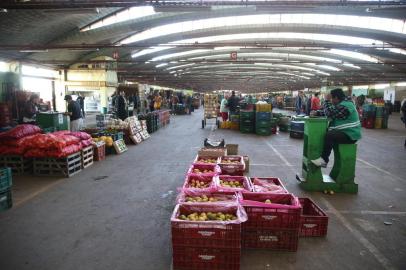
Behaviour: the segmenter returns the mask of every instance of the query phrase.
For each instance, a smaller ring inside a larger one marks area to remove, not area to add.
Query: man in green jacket
[[[351,100],[346,100],[346,97],[342,89],[338,88],[333,90],[328,94],[326,96],[322,112],[318,112],[317,115],[323,114],[331,120],[328,131],[325,138],[323,150],[320,158],[311,161],[314,165],[321,167],[326,167],[329,161],[329,157],[334,146],[338,144],[355,144],[361,137],[361,126],[358,113],[354,104]]]

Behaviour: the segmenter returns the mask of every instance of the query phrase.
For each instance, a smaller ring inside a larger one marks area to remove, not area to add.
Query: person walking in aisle
[[[235,94],[235,91],[232,91],[232,93],[231,97],[229,97],[227,101],[228,107],[230,114],[235,114],[237,110],[238,105],[240,100],[239,99]]]
[[[128,119],[127,102],[127,101],[125,97],[125,92],[123,91],[121,91],[119,96],[117,98],[117,117],[122,120],[124,121],[127,117]]]
[[[351,100],[347,100],[345,95],[342,89],[339,88],[331,90],[331,93],[326,95],[324,104],[323,105],[323,110],[319,111],[313,111],[312,115],[324,115],[331,119],[329,129],[325,137],[324,145],[321,157],[310,161],[315,165],[319,167],[326,167],[329,161],[329,157],[334,146],[340,144],[355,144],[361,137],[361,126],[358,114],[355,106]]]
[[[316,93],[315,93],[313,97],[311,99],[311,111],[316,111],[320,110],[321,107],[320,102],[319,95],[320,93],[318,92]]]
[[[295,106],[297,115],[298,115],[304,112],[305,104],[304,98],[304,94],[303,91],[299,91],[298,95],[295,102]]]
[[[70,129],[72,132],[79,131],[83,128],[83,120],[80,105],[78,101],[73,101],[72,96],[70,95],[66,95],[64,99],[68,104],[67,108],[67,112],[66,115],[69,115],[70,119]]]
[[[83,96],[79,93],[78,94],[77,100],[80,106],[83,118],[85,118],[84,102],[85,97]]]
[[[225,95],[221,102],[220,108],[220,112],[222,117],[223,122],[227,121],[228,119],[228,113],[229,111],[227,103],[228,101],[227,102],[227,98]]]

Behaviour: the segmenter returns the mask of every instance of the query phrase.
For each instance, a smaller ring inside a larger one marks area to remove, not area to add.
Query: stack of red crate
[[[190,204],[178,204],[175,208],[171,220],[173,256],[173,268],[177,270],[192,269],[200,269],[237,270],[240,268],[241,246],[241,224],[246,218],[244,211],[241,207],[236,204],[232,205],[213,204],[208,205],[198,204],[194,205]],[[215,220],[209,221],[192,221],[179,219],[180,215],[188,215],[194,213],[203,213],[201,212],[209,213],[207,212],[216,213],[218,212],[232,214],[238,217],[236,220],[226,221],[219,221]]]
[[[324,236],[327,234],[328,222],[328,217],[325,212],[310,199],[308,198],[299,198],[300,203],[302,207],[302,212],[300,226],[300,237],[315,237]]]
[[[247,213],[248,219],[243,225],[242,235],[244,248],[263,248],[275,250],[297,251],[300,224],[301,208],[298,198],[290,194],[251,193],[243,193],[241,203],[244,207]]]

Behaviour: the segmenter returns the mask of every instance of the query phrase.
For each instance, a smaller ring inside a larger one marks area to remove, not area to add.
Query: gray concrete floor
[[[109,156],[105,161],[97,163],[70,179],[55,179],[24,177],[14,177],[15,208],[0,214],[0,270],[31,269],[51,270],[86,269],[130,269],[151,270],[170,269],[171,259],[170,225],[169,218],[173,208],[177,190],[182,184],[186,170],[193,159],[204,138],[213,135],[217,138],[225,138],[227,143],[239,143],[240,153],[249,155],[251,160],[250,176],[276,176],[283,179],[289,191],[297,195],[312,197],[330,216],[328,235],[324,238],[301,238],[297,253],[250,250],[243,252],[241,270],[300,269],[406,269],[406,179],[405,175],[406,151],[403,146],[406,135],[398,115],[392,115],[389,130],[363,130],[364,139],[360,140],[356,175],[359,188],[358,195],[309,193],[300,190],[295,179],[295,173],[300,171],[302,146],[302,140],[290,139],[286,132],[269,137],[243,134],[228,130],[211,130],[210,126],[201,129],[202,110],[198,110],[191,116],[172,116],[171,124],[155,133],[148,141],[136,146],[130,146],[128,152],[118,156]],[[393,225],[384,225],[384,221],[391,221]],[[100,176],[106,177],[97,181]]]

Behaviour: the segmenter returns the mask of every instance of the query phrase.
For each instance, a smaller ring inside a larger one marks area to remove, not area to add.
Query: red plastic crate
[[[187,174],[191,174],[208,175],[214,176],[215,175],[221,174],[221,170],[219,166],[215,164],[192,164],[187,172]],[[204,172],[204,170],[208,170],[211,172]],[[195,170],[199,170],[201,172],[196,172]]]
[[[322,209],[314,203],[311,199],[307,198],[299,198],[300,203],[302,207],[302,212],[300,224],[300,236],[305,237],[313,237],[324,236],[327,234],[328,224],[328,217]]]
[[[297,197],[290,194],[255,193],[242,193],[240,203],[243,205],[248,217],[248,221],[243,224],[243,230],[248,229],[299,229],[300,223],[301,207]],[[268,199],[270,199],[272,203],[268,204],[263,202]]]
[[[373,129],[375,124],[375,118],[371,117],[369,118],[365,118],[363,121],[362,126],[369,129]]]
[[[263,192],[268,193],[268,192],[273,193],[289,193],[284,185],[280,179],[275,177],[250,177],[250,180],[253,186],[253,191],[263,193]],[[272,189],[266,188],[269,191],[264,191],[258,183],[258,181],[256,185],[255,182],[256,182],[255,179],[257,179],[261,182],[264,182],[270,184],[274,184],[280,187],[280,189],[270,190]]]
[[[209,248],[237,248],[241,247],[241,223],[246,220],[243,218],[244,214],[242,208],[236,205],[232,206],[216,205],[190,205],[182,204],[176,206],[171,219],[172,241],[173,246],[195,246]],[[194,212],[200,213],[203,212],[214,212],[231,213],[237,216],[237,220],[229,221],[187,221],[178,219],[179,215],[184,214],[185,216]]]
[[[220,158],[220,160],[219,165],[221,169],[223,175],[240,176],[244,175],[245,170],[245,166],[244,157],[242,156],[224,156]],[[237,161],[239,163],[234,164],[224,163],[225,160]]]
[[[105,144],[103,143],[99,143],[94,146],[94,160],[96,161],[100,161],[105,159],[105,155],[106,153],[105,148]]]
[[[197,155],[194,161],[193,160],[193,164],[204,164],[202,165],[209,164],[214,165],[218,163],[219,163],[220,159],[219,157],[211,156],[212,157],[208,156],[203,156]],[[205,163],[200,160],[206,160],[208,159],[212,159],[216,161],[212,163]]]
[[[252,192],[253,190],[251,182],[249,178],[244,176],[236,176],[224,175],[220,175],[215,177],[215,181],[218,186],[218,191],[223,192],[221,191],[228,192]],[[227,181],[237,181],[244,186],[241,188],[225,187],[220,185],[220,180]]]
[[[298,246],[299,234],[299,229],[262,229],[258,230],[254,229],[255,230],[244,230],[242,238],[243,238],[242,243],[243,248],[268,249],[275,250],[292,251],[296,251]]]
[[[188,247],[183,247],[173,246],[173,266],[174,270],[239,270],[240,268],[241,248],[230,248],[226,249],[216,248]]]

